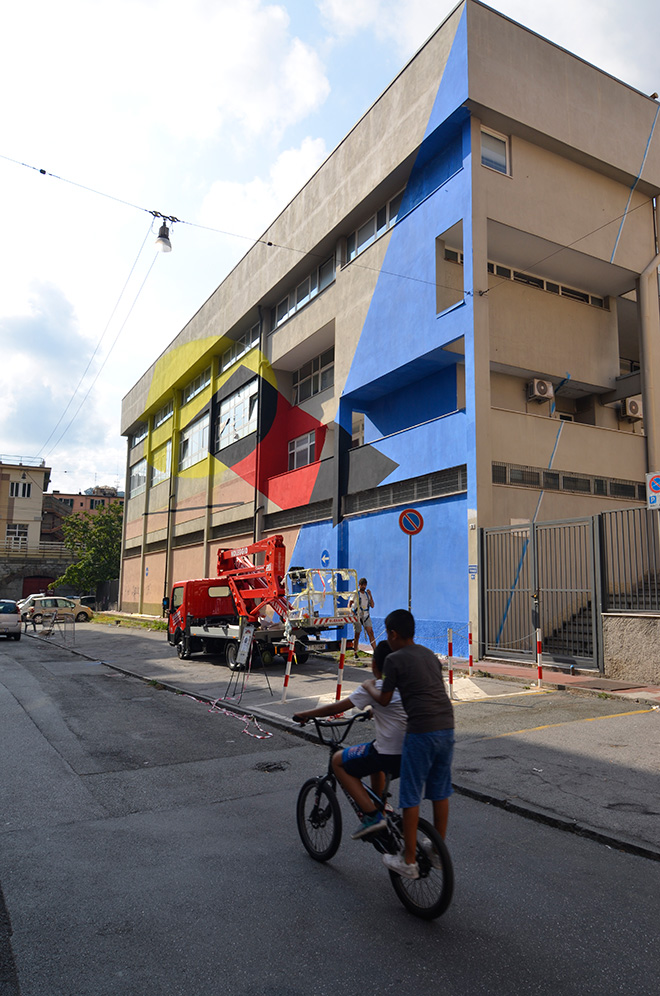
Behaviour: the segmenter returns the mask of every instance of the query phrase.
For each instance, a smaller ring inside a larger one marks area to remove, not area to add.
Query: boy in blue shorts
[[[443,682],[440,662],[432,651],[414,642],[414,618],[408,610],[398,609],[389,614],[385,620],[387,639],[391,651],[384,664],[382,685],[379,691],[374,681],[365,682],[363,687],[369,692],[377,704],[388,707],[396,691],[400,693],[408,719],[402,754],[399,803],[402,810],[405,851],[402,855],[383,854],[383,860],[388,868],[406,877],[419,878],[419,871],[416,859],[416,848],[419,811],[422,795],[432,801],[434,826],[444,839],[446,831],[449,807],[449,797],[452,793],[451,768],[454,740],[454,724],[453,709]]]
[[[332,766],[337,779],[355,801],[363,814],[362,822],[351,836],[357,840],[386,826],[382,813],[374,808],[373,801],[360,780],[367,775],[371,776],[372,789],[378,795],[382,794],[384,787],[384,773],[388,772],[394,779],[399,776],[402,746],[406,730],[407,718],[398,691],[393,693],[386,707],[375,702],[363,685],[352,692],[350,696],[337,702],[295,714],[293,720],[302,724],[312,717],[324,717],[337,715],[351,708],[363,709],[368,706],[373,708],[376,731],[376,739],[372,742],[359,744],[339,750],[333,755]],[[368,682],[379,690],[382,684],[381,677],[384,660],[390,652],[390,646],[385,640],[375,647],[372,660],[372,671],[375,677]]]

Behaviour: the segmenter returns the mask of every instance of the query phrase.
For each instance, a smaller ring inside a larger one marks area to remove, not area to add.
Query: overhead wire
[[[39,456],[49,443],[73,402],[84,380],[97,353],[120,304],[148,239],[152,231],[153,222],[150,222],[145,237],[134,261],[124,284],[102,333],[79,380],[67,404],[54,427],[47,438],[38,451],[36,455]]]
[[[116,202],[167,221],[247,241],[252,244],[281,249],[304,256],[326,259],[327,254],[274,242],[263,237],[255,237],[190,221],[147,208],[143,206],[59,175],[43,168],[39,168],[19,160],[0,153],[0,159],[13,163]],[[609,220],[566,245],[562,246],[531,264],[529,269],[521,269],[518,271],[527,274],[537,266],[565,250],[573,247],[617,221],[622,222],[627,216],[646,205],[642,203],[633,208],[626,207],[623,213]],[[412,275],[390,271],[355,260],[350,261],[351,265],[364,269],[430,286],[445,287],[436,280],[430,280]],[[481,296],[487,295],[501,285],[508,282],[505,277],[489,288],[476,292]],[[464,297],[473,296],[473,290],[465,290]],[[405,217],[415,209],[416,205],[406,213]],[[392,227],[402,221],[402,216]]]
[[[115,347],[120,336],[138,300],[158,257],[159,253],[156,252],[147,272],[123,321],[107,353],[81,401],[69,422],[56,441],[45,456],[48,457],[59,444],[73,423],[90,394]]]
[[[153,219],[160,218],[171,223],[176,223],[248,241],[253,245],[261,244],[306,256],[326,257],[321,253],[273,242],[262,237],[257,238],[185,220],[172,215],[167,215],[68,178],[0,153],[0,159],[7,161],[131,208],[151,215]],[[61,423],[79,390],[120,303],[151,230],[152,221],[132,268],[102,334],[76,387],[69,402],[39,452],[43,451]],[[71,419],[48,454],[52,453],[71,426],[88,397],[116,344],[137,301],[155,262],[155,256],[132,304],[105,358]],[[623,214],[611,219],[570,243],[559,247],[538,260],[528,268],[518,271],[527,274],[543,263],[562,252],[573,247],[617,221],[623,222],[626,217],[646,204],[641,204],[634,208],[629,207],[630,199]],[[390,276],[436,287],[445,287],[437,281],[387,270],[353,259],[351,265],[386,276]],[[491,287],[477,293],[481,296],[487,295],[509,280],[502,278]],[[473,290],[464,290],[463,297],[473,296]],[[399,217],[394,227],[404,219]]]

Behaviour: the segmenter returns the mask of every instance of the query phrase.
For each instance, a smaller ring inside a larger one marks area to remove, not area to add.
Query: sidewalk
[[[562,669],[543,664],[542,671],[542,686],[559,690],[572,690],[599,695],[606,694],[636,701],[648,701],[660,704],[660,686],[640,685],[633,681],[612,680],[604,678],[596,670],[586,670],[571,674]],[[537,669],[536,664],[531,665],[490,659],[485,659],[478,662],[473,669],[474,673],[485,674],[491,677],[507,680],[522,680],[537,683]],[[461,661],[454,664],[454,672],[463,674],[468,672],[467,662]],[[442,666],[446,666],[445,658]]]

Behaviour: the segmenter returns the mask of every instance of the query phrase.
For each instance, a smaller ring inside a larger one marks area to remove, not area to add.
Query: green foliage
[[[115,502],[93,513],[85,512],[73,514],[63,521],[62,526],[65,545],[78,559],[76,563],[68,567],[64,573],[52,583],[51,587],[58,585],[69,585],[83,592],[93,592],[100,583],[113,580],[119,576],[123,514],[123,505],[119,502]]]

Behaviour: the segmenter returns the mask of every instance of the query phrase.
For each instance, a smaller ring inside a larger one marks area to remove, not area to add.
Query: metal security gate
[[[486,529],[482,531],[482,627],[485,654],[534,660],[536,651],[536,628],[540,626],[543,636],[544,659],[560,664],[599,667],[599,628],[600,610],[596,580],[599,576],[599,545],[595,540],[595,520],[590,518]]]

